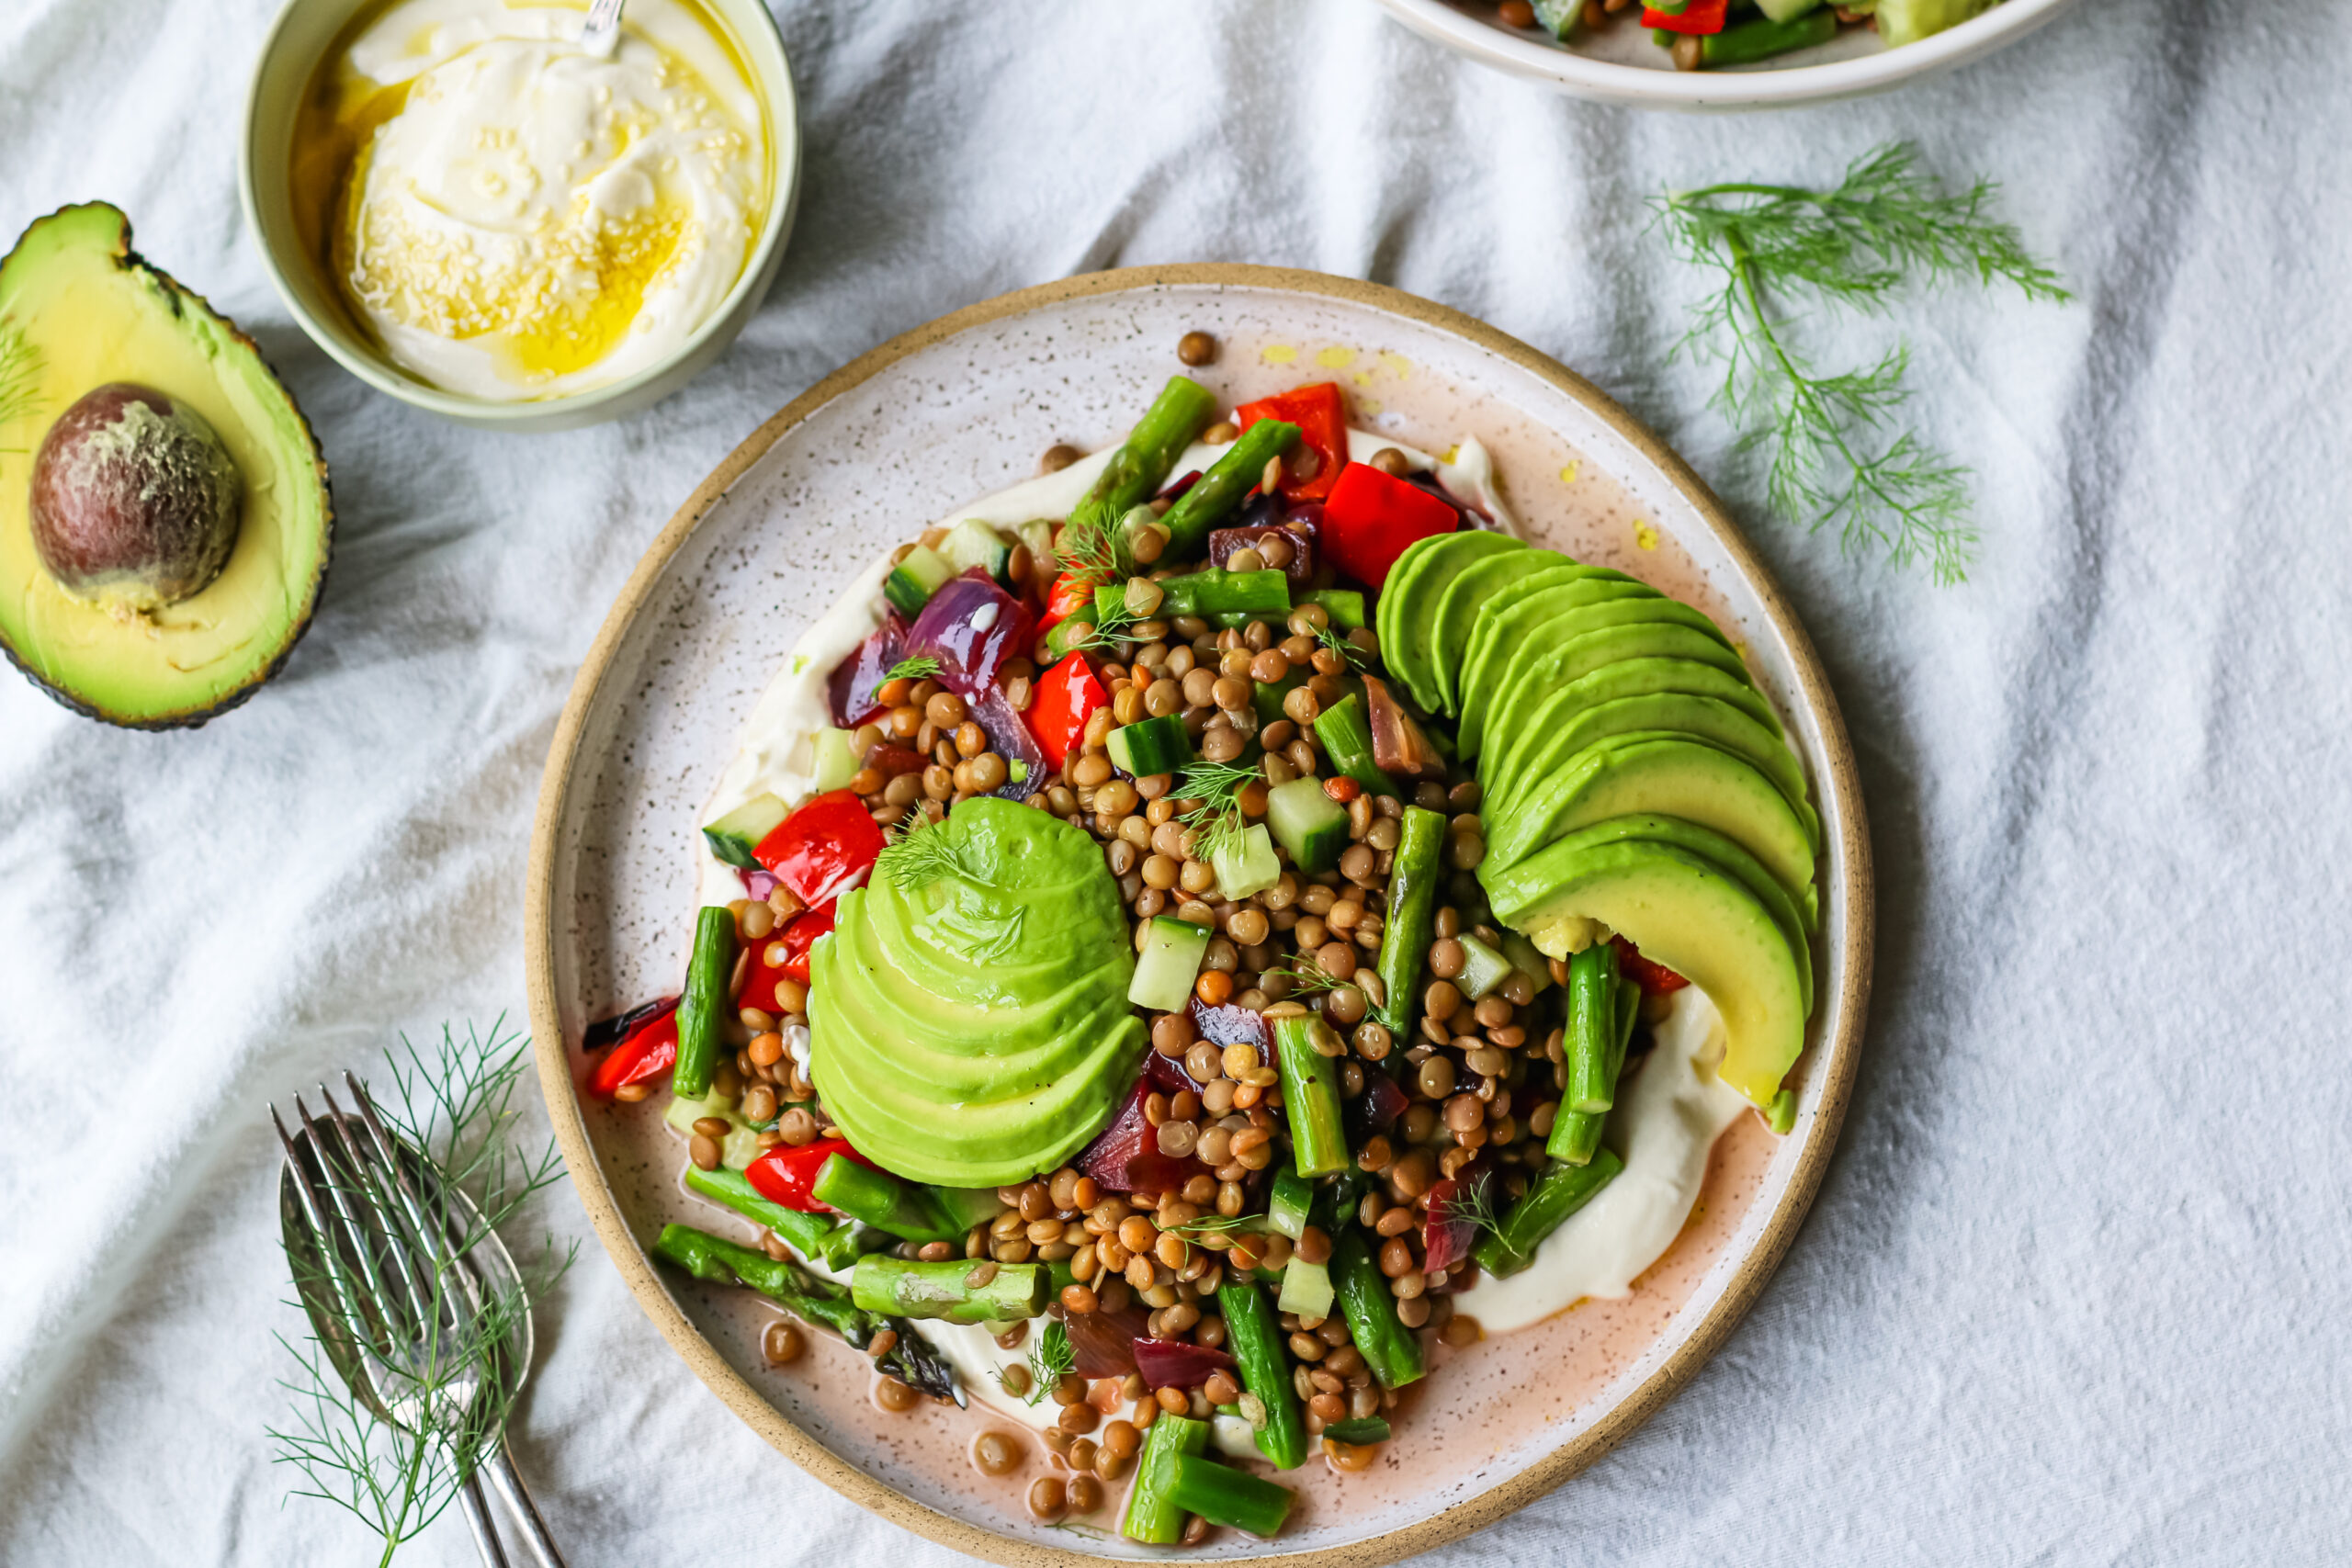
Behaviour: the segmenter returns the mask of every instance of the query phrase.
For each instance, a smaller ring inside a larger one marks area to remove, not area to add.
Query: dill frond
[[[1766,488],[1773,509],[1817,527],[1835,526],[1847,551],[1873,547],[1898,567],[1925,563],[1940,584],[1962,581],[1980,546],[1967,492],[1969,473],[1898,421],[1909,396],[1907,350],[1900,344],[1869,368],[1821,373],[1789,339],[1773,302],[1796,297],[1866,313],[1885,312],[1903,283],[1973,277],[1982,287],[2006,282],[2033,299],[2069,299],[2057,274],[2032,258],[2015,228],[1990,216],[1996,186],[1984,180],[1954,196],[1920,166],[1915,148],[1894,142],[1857,158],[1832,189],[1739,182],[1665,193],[1652,204],[1679,251],[1719,276],[1716,289],[1692,308],[1690,326],[1673,354],[1713,362],[1722,373],[1710,402],[1739,429],[1742,450],[1766,449]]]
[[[1032,1407],[1041,1402],[1062,1378],[1074,1370],[1075,1354],[1063,1324],[1051,1320],[1033,1343],[1025,1359],[1030,1376],[1030,1388],[1022,1397]],[[1005,1368],[995,1373],[1002,1387]]]
[[[930,656],[918,656],[901,660],[888,671],[875,687],[875,694],[878,694],[882,686],[899,679],[919,681],[933,677],[940,673],[942,668],[939,659]]]

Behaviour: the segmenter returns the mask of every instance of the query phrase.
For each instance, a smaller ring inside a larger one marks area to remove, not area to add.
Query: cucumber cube
[[[1158,915],[1150,922],[1128,994],[1129,1002],[1152,1011],[1175,1012],[1186,1010],[1212,935],[1209,928]]]
[[[1210,857],[1222,897],[1236,903],[1279,884],[1283,871],[1266,827],[1255,824],[1227,839]]]
[[[775,829],[788,813],[788,807],[774,794],[762,794],[703,828],[705,839],[714,854],[724,863],[744,870],[759,869],[752,852],[760,841]]]
[[[1274,838],[1288,851],[1295,865],[1304,873],[1318,873],[1334,867],[1349,840],[1347,812],[1325,793],[1320,779],[1306,776],[1277,786],[1268,795],[1267,822]]]

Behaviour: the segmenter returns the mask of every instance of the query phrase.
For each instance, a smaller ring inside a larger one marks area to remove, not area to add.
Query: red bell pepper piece
[[[1330,493],[1348,463],[1348,435],[1345,409],[1337,382],[1326,382],[1299,387],[1281,395],[1243,405],[1235,411],[1239,427],[1244,430],[1263,418],[1285,421],[1300,427],[1302,444],[1320,460],[1313,475],[1304,479],[1291,477],[1298,458],[1286,459],[1282,491],[1292,502],[1320,500]]]
[[[1729,0],[1690,0],[1685,9],[1677,15],[1648,7],[1645,8],[1642,20],[1644,26],[1688,35],[1711,35],[1722,32],[1725,25]]]
[[[1638,983],[1645,996],[1669,995],[1690,984],[1687,978],[1663,965],[1644,957],[1633,944],[1621,935],[1611,939],[1618,953],[1621,970]]]
[[[854,1150],[846,1140],[830,1138],[797,1147],[783,1145],[773,1145],[755,1157],[745,1170],[746,1180],[762,1195],[785,1207],[802,1213],[823,1213],[835,1212],[811,1195],[812,1184],[827,1160],[837,1154],[874,1169],[873,1162]]]
[[[1059,622],[1082,610],[1090,610],[1094,602],[1095,584],[1077,572],[1066,571],[1057,576],[1047,597],[1044,611],[1038,618],[1035,628],[1037,635],[1042,636]]]
[[[1378,589],[1404,549],[1421,538],[1453,532],[1461,515],[1455,507],[1427,491],[1368,464],[1352,464],[1343,473],[1324,505],[1322,534],[1323,558],[1341,573]]]
[[[610,1098],[619,1088],[657,1077],[674,1065],[678,1043],[675,1001],[641,1022],[605,1055],[591,1074],[589,1090],[599,1098]]]
[[[1109,701],[1083,652],[1072,652],[1038,677],[1034,686],[1031,705],[1023,717],[1048,763],[1058,772],[1069,754],[1081,746],[1091,715]]]
[[[748,944],[749,964],[741,998],[741,1005],[769,1011],[799,1010],[784,1008],[775,998],[776,981],[786,978],[805,987],[809,982],[809,952],[817,939],[834,929],[835,905],[829,904],[799,915],[776,930],[768,939]]]
[[[754,848],[753,858],[779,877],[804,904],[812,908],[831,902],[842,893],[864,884],[887,840],[855,792],[843,788],[816,795],[804,802]]]

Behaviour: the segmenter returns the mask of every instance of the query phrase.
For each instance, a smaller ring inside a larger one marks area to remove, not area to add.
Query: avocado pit
[[[243,516],[243,479],[220,436],[194,408],[153,388],[115,381],[83,395],[55,422],[41,443],[31,475],[29,508],[33,544],[43,565],[62,589],[76,597],[146,613],[193,596],[216,579],[234,547]]]

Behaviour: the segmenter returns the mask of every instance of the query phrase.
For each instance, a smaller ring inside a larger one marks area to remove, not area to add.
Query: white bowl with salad
[[[588,658],[552,749],[533,854],[528,945],[544,1088],[584,1201],[619,1270],[694,1371],[772,1443],[845,1495],[950,1546],[1008,1562],[1174,1556],[1367,1562],[1430,1549],[1526,1503],[1589,1461],[1692,1372],[1753,1298],[1800,1220],[1833,1142],[1858,1053],[1871,951],[1869,857],[1849,751],[1804,636],[1702,486],[1604,398],[1533,351],[1441,308],[1352,280],[1221,265],[1095,275],[987,302],[886,345],[810,391],[731,457],[656,542]]]
[[[1869,96],[1957,68],[2017,40],[2056,17],[2072,0],[1857,0],[1842,6],[1825,0],[1667,0],[1665,5],[1584,0],[1379,0],[1406,27],[1487,64],[1586,99],[1631,107],[1715,111],[1791,107]]]

